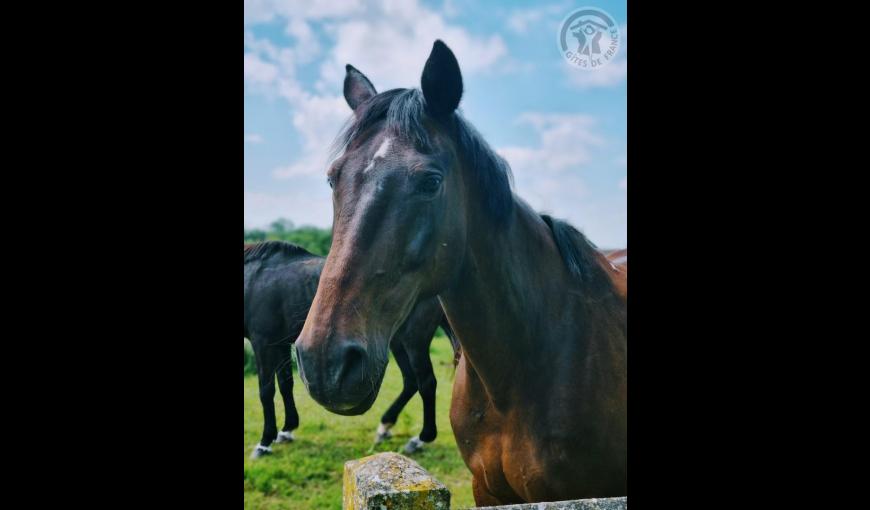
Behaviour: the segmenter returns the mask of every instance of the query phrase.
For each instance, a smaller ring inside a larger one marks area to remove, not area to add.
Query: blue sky
[[[332,216],[330,191],[325,178],[330,143],[350,114],[341,92],[345,64],[349,62],[366,74],[379,91],[400,87],[419,87],[420,74],[434,39],[441,38],[455,52],[464,76],[465,92],[460,106],[465,116],[510,163],[514,173],[516,193],[540,211],[568,220],[602,248],[626,246],[626,90],[627,26],[625,1],[537,2],[427,0],[245,0],[245,89],[244,118],[245,228],[263,227],[282,216],[299,225],[331,226]],[[562,60],[557,47],[557,34],[561,21],[577,7],[596,6],[613,16],[622,29],[623,42],[615,59],[599,71],[578,70]]]

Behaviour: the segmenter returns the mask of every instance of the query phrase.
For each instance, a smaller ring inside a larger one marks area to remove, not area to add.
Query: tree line
[[[332,237],[331,229],[326,229],[310,226],[295,226],[293,222],[285,218],[279,218],[271,223],[267,230],[261,229],[244,230],[244,243],[251,243],[260,242],[268,240],[280,240],[290,242],[301,246],[312,253],[325,256],[328,252],[331,245]]]

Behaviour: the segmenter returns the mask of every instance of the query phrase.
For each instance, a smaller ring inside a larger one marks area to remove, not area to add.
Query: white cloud
[[[273,170],[272,174],[275,178],[283,179],[301,176],[325,175],[329,161],[329,149],[342,124],[347,120],[350,114],[350,110],[342,96],[319,96],[307,95],[304,99],[296,101],[292,120],[294,127],[301,137],[302,147],[302,154],[290,164]]]
[[[364,8],[363,1],[359,0],[244,0],[244,21],[246,25],[272,21],[277,17],[288,19],[292,18],[307,19],[319,19],[359,14]]]
[[[507,25],[508,29],[515,33],[522,34],[526,33],[530,25],[538,21],[543,17],[544,13],[541,9],[526,9],[514,11],[509,17],[507,21]]]
[[[262,143],[263,141],[263,137],[259,134],[253,133],[249,133],[251,134],[245,134],[244,137],[244,141],[248,143]]]
[[[593,117],[581,114],[549,114],[533,112],[520,115],[516,122],[529,126],[534,130],[537,140],[531,145],[501,147],[497,150],[510,164],[514,174],[516,193],[530,204],[534,209],[565,219],[580,229],[594,242],[603,248],[625,246],[626,226],[624,195],[602,199],[591,194],[584,178],[584,171],[591,161],[600,157],[606,141],[596,131],[596,122]]]
[[[618,184],[618,187],[623,190],[627,190],[627,177],[626,177],[622,179],[621,179]]]
[[[333,139],[338,133],[339,128],[350,116],[351,111],[343,96],[310,96],[297,104],[293,114],[292,122],[297,131],[303,136],[304,142],[303,146],[306,151],[312,151],[329,146]]]
[[[299,136],[302,149],[294,160],[288,164],[271,170],[274,178],[286,179],[325,173],[328,162],[328,150],[333,139],[349,116],[351,111],[341,95],[316,95],[306,90],[296,77],[297,65],[305,61],[304,51],[315,51],[298,45],[291,48],[281,48],[264,39],[258,39],[249,31],[245,36],[245,45],[249,52],[245,54],[246,78],[250,91],[263,93],[270,96],[282,98],[290,104],[293,113],[290,120]],[[315,38],[307,25],[291,21],[289,26],[300,39]]]
[[[552,173],[580,167],[589,161],[591,149],[604,145],[604,139],[595,133],[592,128],[596,122],[593,117],[581,114],[557,114],[525,113],[518,116],[517,123],[530,125],[540,139],[540,143],[537,147],[515,146],[503,147],[498,151],[509,161],[516,171],[522,172],[527,169],[536,172],[544,171]]]
[[[606,87],[615,86],[621,84],[627,76],[627,59],[623,56],[618,55],[615,59],[603,67],[596,70],[584,70],[572,65],[566,63],[566,72],[568,73],[570,83],[581,89],[600,87]]]
[[[310,3],[292,1],[246,2],[246,21],[251,24],[278,18],[287,21],[286,32],[296,40],[292,47],[279,47],[268,40],[256,38],[249,29],[245,34],[245,79],[250,91],[284,98],[292,108],[292,123],[300,137],[302,149],[293,161],[272,170],[275,179],[289,179],[325,173],[330,145],[351,112],[341,94],[346,63],[351,63],[367,74],[379,90],[400,86],[419,86],[419,77],[434,40],[440,37],[448,43],[461,63],[464,73],[480,72],[495,66],[507,52],[504,42],[497,36],[482,38],[473,36],[461,27],[449,24],[443,16],[423,6],[416,0],[363,0],[346,4],[327,2]],[[297,78],[298,67],[321,52],[320,43],[310,24],[318,21],[335,43],[320,68],[320,77],[314,90],[307,90]]]
[[[519,34],[526,34],[532,25],[539,25],[542,20],[552,20],[569,14],[569,4],[565,3],[561,3],[533,8],[521,9],[516,9],[510,12],[507,18],[506,24],[508,29],[513,32]]]
[[[309,23],[300,18],[292,18],[288,23],[285,32],[294,38],[296,43],[293,49],[294,55],[298,62],[304,64],[313,61],[321,52],[320,44]]]
[[[247,50],[244,56],[245,60],[245,81],[251,86],[253,91],[264,93],[271,96],[278,95],[290,101],[302,94],[302,88],[296,79],[297,67],[300,63],[306,62],[310,53],[304,54],[298,47],[288,48],[279,48],[266,39],[257,39],[252,32],[245,32],[244,43]]]
[[[255,54],[247,52],[244,56],[244,76],[245,80],[255,85],[267,85],[272,83],[278,78],[278,67],[261,59]]]
[[[268,0],[244,0],[244,21],[246,25],[250,24],[270,21],[275,16],[274,3]]]
[[[507,57],[507,47],[500,36],[479,37],[471,34],[462,27],[448,23],[444,16],[428,9],[415,0],[404,1],[383,0],[372,3],[365,17],[357,17],[325,25],[327,33],[335,39],[335,45],[321,67],[319,89],[324,90],[339,86],[343,81],[345,64],[352,64],[368,76],[379,91],[399,87],[419,86],[419,78],[434,41],[440,38],[453,50],[465,75],[496,69]]]

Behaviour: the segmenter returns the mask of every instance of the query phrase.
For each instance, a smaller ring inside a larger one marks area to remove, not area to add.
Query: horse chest
[[[465,367],[461,359],[457,372],[451,408],[451,422],[460,452],[477,483],[503,504],[528,501],[541,501],[572,498],[578,480],[588,476],[581,460],[585,457],[582,446],[584,442],[571,420],[559,419],[560,413],[554,411],[553,406],[541,406],[531,401],[500,413],[492,404],[480,380],[471,368]]]
[[[529,497],[529,487],[535,484],[536,474],[540,472],[533,452],[534,446],[523,438],[525,434],[519,425],[516,413],[506,414],[498,412],[487,398],[480,382],[472,371],[463,370],[461,361],[454,387],[454,393],[451,408],[451,423],[462,457],[478,483],[488,492],[503,502],[521,502]]]

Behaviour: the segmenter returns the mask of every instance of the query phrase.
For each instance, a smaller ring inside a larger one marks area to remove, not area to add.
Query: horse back
[[[272,342],[277,338],[286,338],[293,343],[301,330],[315,295],[323,262],[322,257],[298,257],[292,260],[261,260],[245,263],[245,284],[244,288],[245,330],[251,340],[255,341],[250,335],[270,338]]]

